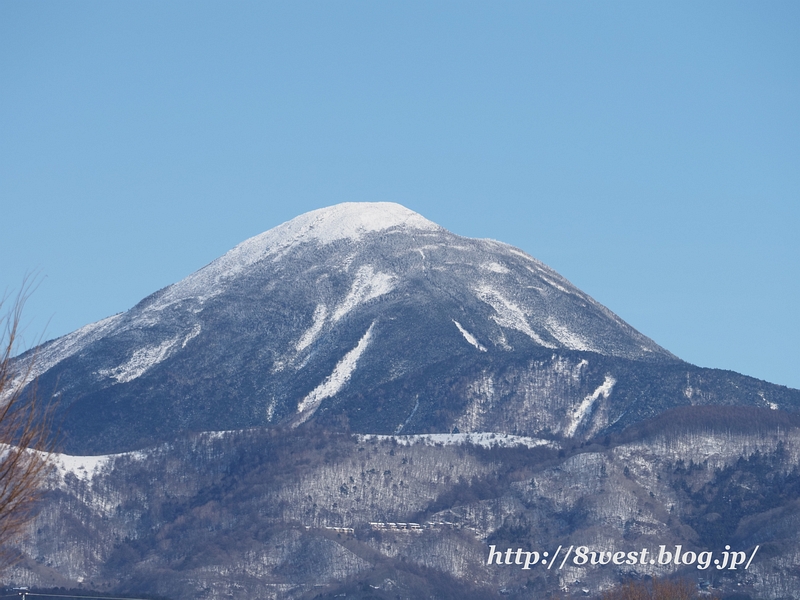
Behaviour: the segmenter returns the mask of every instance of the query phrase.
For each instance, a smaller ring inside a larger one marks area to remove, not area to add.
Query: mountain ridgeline
[[[399,434],[491,431],[519,435],[587,439],[607,434],[678,405],[712,404],[794,408],[800,405],[798,392],[731,373],[694,367],[676,358],[537,260],[504,243],[458,237],[400,205],[388,203],[349,203],[307,213],[245,242],[191,276],[148,297],[131,309],[39,347],[36,368],[40,389],[59,389],[67,451],[78,454],[120,452],[168,440],[180,433],[301,424],[310,420],[363,433]]]
[[[800,597],[800,392],[727,371],[695,367],[670,354],[540,262],[506,243],[458,237],[396,203],[341,204],[306,214],[244,242],[191,276],[142,300],[136,307],[51,341],[16,359],[22,373],[30,364],[40,391],[58,390],[61,432],[67,454],[57,455],[45,498],[4,584],[89,589],[111,596],[131,595],[186,600],[220,600],[238,597],[302,600],[342,597],[385,600],[595,597],[626,579],[685,577],[718,598],[786,600]],[[511,558],[561,548],[593,549],[607,560],[525,568]],[[609,563],[612,554],[660,550],[681,551],[681,561]],[[710,551],[717,557],[749,556],[753,565],[735,570],[684,564]],[[493,548],[504,554],[502,565],[489,560]]]

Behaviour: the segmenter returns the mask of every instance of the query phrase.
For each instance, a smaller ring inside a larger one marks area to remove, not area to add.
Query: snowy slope
[[[44,389],[59,388],[70,451],[111,453],[169,439],[179,432],[318,422],[333,423],[345,418],[351,428],[366,433],[448,433],[457,425],[463,433],[490,431],[535,437],[546,431],[570,436],[593,435],[655,413],[674,402],[715,403],[721,396],[700,386],[690,398],[682,392],[692,369],[533,257],[501,242],[458,237],[400,205],[389,203],[347,203],[307,213],[244,242],[187,278],[148,297],[129,310],[42,345],[34,371]],[[752,404],[784,406],[787,400],[767,385],[752,389],[736,384]],[[675,384],[640,382],[634,371],[645,368],[650,378],[662,368],[676,369]],[[641,405],[641,384],[658,391],[648,406]]]

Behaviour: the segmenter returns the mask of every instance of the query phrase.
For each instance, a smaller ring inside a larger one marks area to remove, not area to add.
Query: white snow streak
[[[300,352],[310,345],[314,341],[321,331],[327,315],[327,307],[323,304],[318,304],[313,315],[313,322],[311,326],[296,344],[296,351]]]
[[[540,269],[543,264],[539,260],[516,248],[512,246],[507,246],[506,251],[519,256],[532,262],[536,264]]]
[[[358,270],[350,290],[345,298],[342,302],[335,310],[332,317],[334,321],[338,321],[349,312],[358,305],[390,292],[393,288],[394,284],[395,276],[385,273],[378,272],[376,273],[371,265],[365,265]]]
[[[374,439],[380,441],[386,440],[395,441],[399,444],[406,446],[421,443],[429,446],[440,445],[459,445],[470,444],[487,448],[496,447],[515,447],[524,446],[531,448],[542,446],[557,447],[553,441],[501,433],[481,432],[479,433],[435,434],[401,435],[389,435],[367,434],[357,436],[360,440],[367,441]]]
[[[481,269],[490,271],[496,273],[505,274],[511,272],[508,268],[501,264],[496,262],[490,262],[488,263],[484,263],[481,265]]]
[[[540,272],[539,277],[549,285],[565,293],[577,295],[577,291],[574,289],[569,289],[561,285],[552,279],[545,276]]]
[[[474,336],[465,329],[463,327],[457,320],[451,319],[466,340],[470,344],[482,352],[487,352],[486,348],[479,343]]]
[[[370,342],[374,325],[374,321],[355,347],[344,356],[327,378],[304,398],[298,406],[298,413],[306,413],[301,423],[311,416],[325,398],[331,397],[338,393],[350,379],[360,357]]]
[[[399,425],[395,431],[395,435],[399,434],[405,426],[409,423],[416,413],[419,407],[419,400],[418,395],[415,401],[415,404],[410,414],[403,423]]]
[[[112,377],[119,383],[125,383],[133,380],[143,375],[146,371],[167,358],[171,349],[178,342],[175,339],[167,340],[156,346],[147,346],[136,350],[127,362],[112,369],[105,369],[97,371],[99,375]]]
[[[573,350],[590,351],[596,351],[591,344],[578,334],[572,331],[565,325],[559,322],[553,316],[548,316],[545,326],[552,336],[568,348]]]
[[[267,421],[272,422],[274,415],[277,403],[277,399],[273,397],[270,403],[267,407],[266,413]]]
[[[195,324],[190,332],[186,335],[164,340],[160,344],[148,346],[135,350],[129,359],[124,363],[112,369],[102,369],[97,371],[97,375],[110,377],[116,379],[117,383],[126,383],[139,377],[154,366],[165,360],[171,356],[180,349],[185,348],[189,342],[200,334],[203,327],[199,324]]]
[[[535,342],[540,345],[550,348],[555,348],[556,346],[546,342],[537,334],[533,330],[527,321],[523,310],[518,306],[505,298],[496,290],[487,285],[483,285],[476,290],[477,297],[484,302],[488,304],[494,309],[496,313],[492,318],[502,327],[506,327],[520,331],[528,336]]]
[[[86,325],[71,333],[47,343],[43,344],[33,356],[33,367],[24,382],[20,374],[5,390],[8,395],[19,386],[24,386],[62,361],[77,353],[93,342],[99,340],[109,333],[122,314],[117,314],[94,323]],[[27,362],[30,358],[20,360],[19,373],[24,373],[27,367]],[[4,399],[5,395],[0,395],[0,403]]]
[[[181,344],[181,348],[185,348],[188,342],[192,339],[196,337],[201,331],[203,327],[199,324],[195,324],[192,330],[184,339]]]
[[[565,431],[565,435],[569,437],[573,435],[587,414],[594,403],[601,395],[607,400],[616,382],[615,378],[609,375],[606,375],[603,383],[591,394],[586,396],[581,403],[573,413],[572,419],[570,424]]]
[[[768,406],[771,410],[778,410],[779,408],[778,404],[775,403],[767,400],[765,396],[763,391],[759,391],[758,394],[761,398]]]

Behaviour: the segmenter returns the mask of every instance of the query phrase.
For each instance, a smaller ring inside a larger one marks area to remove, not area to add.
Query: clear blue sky
[[[796,2],[182,2],[31,2],[0,0],[0,290],[15,291],[27,272],[39,273],[39,284],[26,309],[26,341],[54,337],[129,307],[148,294],[193,272],[241,241],[308,210],[345,201],[396,201],[463,236],[499,238],[541,259],[658,343],[694,364],[730,369],[800,389],[800,33],[800,3]]]

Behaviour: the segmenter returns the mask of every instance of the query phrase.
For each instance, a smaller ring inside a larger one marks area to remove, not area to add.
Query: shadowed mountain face
[[[348,203],[308,213],[246,241],[193,275],[148,297],[129,310],[42,345],[36,371],[42,389],[59,389],[67,450],[76,453],[119,452],[166,440],[181,432],[238,429],[244,427],[346,422],[354,432],[397,433],[493,431],[533,436],[550,435],[585,438],[601,435],[679,404],[748,404],[767,407],[798,406],[797,393],[730,373],[698,369],[683,363],[537,260],[504,243],[458,237],[400,205]]]

